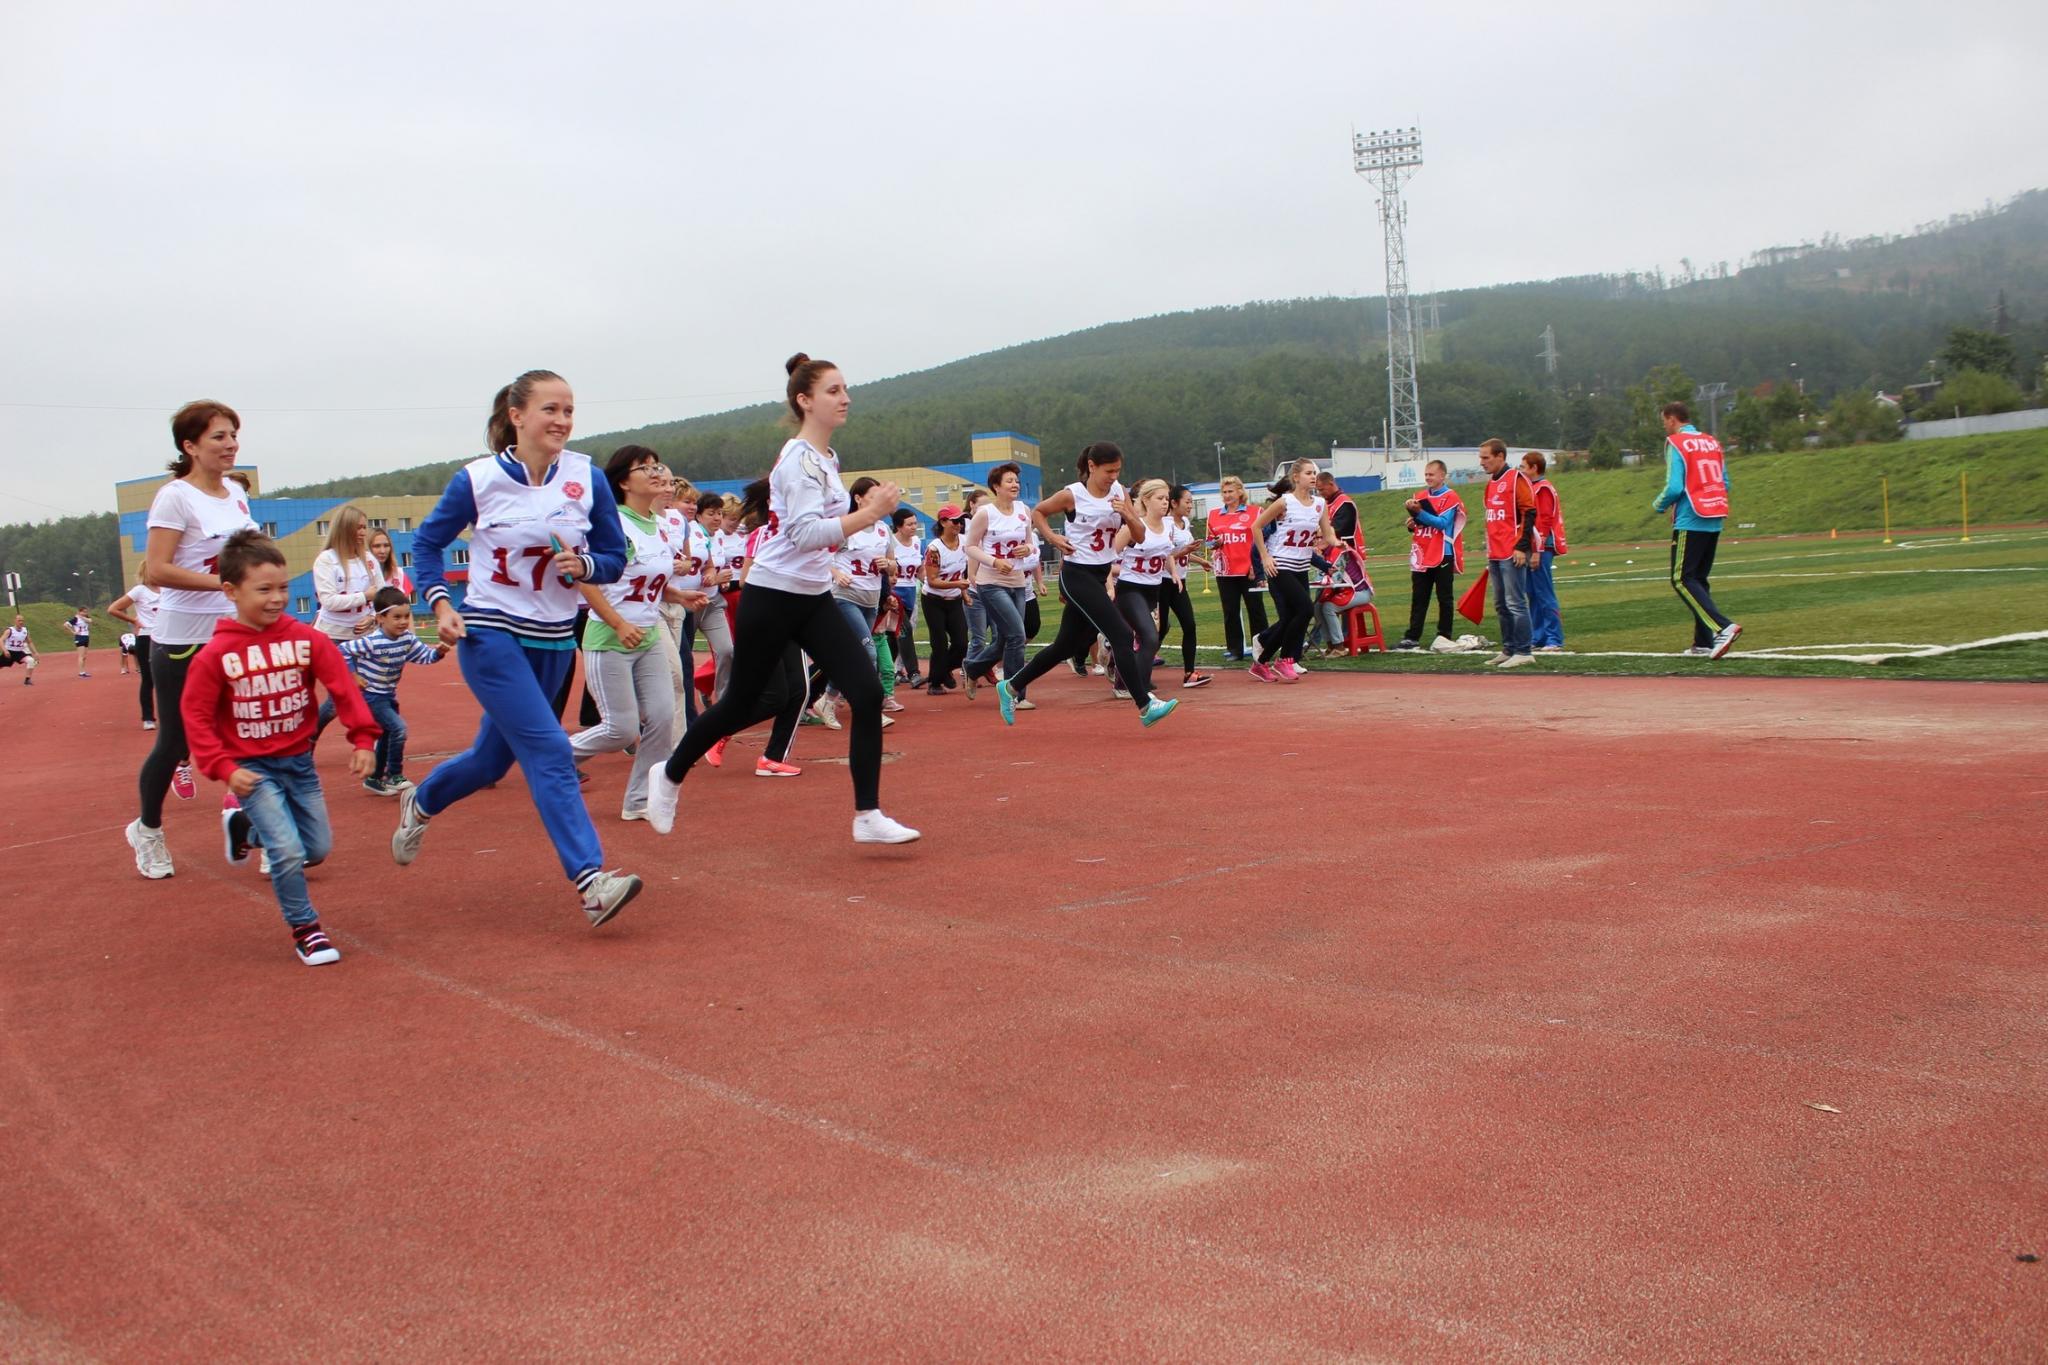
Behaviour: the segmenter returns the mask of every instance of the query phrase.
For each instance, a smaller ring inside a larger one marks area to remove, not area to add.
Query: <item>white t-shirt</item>
[[[891,533],[889,550],[897,565],[897,586],[914,585],[921,570],[924,558],[924,544],[921,537],[914,534],[907,544]]]
[[[1320,539],[1320,528],[1325,506],[1324,499],[1313,495],[1309,503],[1304,504],[1291,493],[1283,494],[1283,510],[1275,525],[1275,533],[1269,545],[1276,568],[1291,570],[1305,570]]]
[[[1125,523],[1111,502],[1126,492],[1120,482],[1113,482],[1106,497],[1096,497],[1089,493],[1083,482],[1068,484],[1067,489],[1073,497],[1075,510],[1067,516],[1064,534],[1074,548],[1067,561],[1081,565],[1107,565],[1117,558],[1112,541],[1117,531]]]
[[[130,588],[128,594],[135,619],[135,632],[139,635],[154,637],[159,609],[160,595],[156,590],[138,582]]]
[[[1171,523],[1169,518],[1157,531],[1148,530],[1142,539],[1134,540],[1122,553],[1120,559],[1120,581],[1134,585],[1157,586],[1164,575],[1170,573],[1168,566],[1173,547]]]
[[[744,565],[746,556],[745,548],[747,538],[744,532],[723,529],[711,536],[711,558],[716,565],[726,570],[730,576],[727,582],[721,585],[723,591],[730,593],[738,590],[740,573]]]
[[[999,567],[976,563],[974,582],[1011,587],[1022,587],[1032,562],[1023,556],[1033,539],[1033,526],[1027,506],[1020,501],[1013,503],[1011,512],[1006,517],[991,500],[976,516],[985,516],[980,548],[996,560]]]
[[[948,547],[942,539],[934,538],[927,547],[927,560],[936,565],[936,576],[941,579],[966,579],[969,561],[963,546]],[[944,599],[962,598],[963,590],[957,587],[945,588],[930,586],[927,582],[922,589],[929,596]]]
[[[653,626],[657,621],[665,587],[677,563],[674,544],[668,529],[655,519],[650,530],[628,509],[621,507],[620,520],[627,546],[627,562],[618,581],[599,586],[610,604],[628,624],[645,629]]]
[[[172,566],[195,573],[217,576],[219,556],[228,538],[239,530],[259,529],[249,512],[246,495],[238,485],[228,484],[220,496],[209,495],[183,478],[167,482],[154,496],[147,518],[147,528],[175,530],[181,535],[172,557]],[[157,642],[179,646],[209,641],[215,621],[232,613],[232,606],[222,591],[169,588],[160,590]]]

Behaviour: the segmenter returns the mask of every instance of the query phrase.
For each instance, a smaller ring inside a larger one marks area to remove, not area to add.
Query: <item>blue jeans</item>
[[[250,823],[250,843],[268,854],[271,883],[286,922],[295,927],[318,922],[308,894],[304,868],[323,862],[332,850],[332,833],[324,798],[311,751],[295,756],[242,758],[238,765],[257,773],[260,780],[250,794],[239,801]]]
[[[1523,655],[1532,653],[1528,588],[1529,572],[1527,568],[1515,565],[1511,559],[1495,560],[1490,559],[1488,563],[1502,636],[1502,650],[1509,655]]]
[[[378,693],[362,692],[363,698],[383,732],[375,745],[373,777],[395,779],[401,777],[407,727],[399,713],[395,693]],[[316,718],[315,744],[336,717],[336,709],[331,697],[322,702]]]
[[[567,877],[573,882],[603,866],[603,849],[580,789],[570,742],[551,701],[576,658],[572,650],[529,647],[506,631],[482,628],[470,630],[455,653],[462,672],[484,715],[470,748],[438,765],[417,787],[414,798],[422,815],[435,816],[471,794],[504,777],[516,761],[524,775],[537,812]]]
[[[1021,586],[1013,588],[995,585],[977,585],[975,592],[991,632],[979,649],[971,650],[963,666],[969,677],[977,676],[1001,657],[1005,678],[1014,677],[1023,670],[1025,663],[1025,641],[1024,610],[1027,590]]]
[[[1564,639],[1560,609],[1553,578],[1553,562],[1556,557],[1555,552],[1546,549],[1541,553],[1540,562],[1528,569],[1528,592],[1531,624],[1530,629],[1532,647],[1562,646]]]
[[[834,596],[834,605],[863,642],[871,664],[876,666],[878,681],[879,673],[873,631],[878,608],[873,609]],[[829,687],[836,696],[840,693],[838,687]]]
[[[988,621],[978,586],[973,597],[964,604],[968,632],[967,653],[970,657],[980,652],[988,639]]]

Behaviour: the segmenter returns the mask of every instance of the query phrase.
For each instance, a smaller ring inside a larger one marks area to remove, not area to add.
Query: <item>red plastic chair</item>
[[[1346,631],[1345,647],[1347,654],[1355,656],[1375,648],[1385,652],[1387,648],[1377,607],[1371,602],[1347,608],[1343,614]]]

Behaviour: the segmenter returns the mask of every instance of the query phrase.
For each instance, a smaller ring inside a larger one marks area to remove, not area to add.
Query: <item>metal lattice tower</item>
[[[1384,233],[1387,319],[1390,453],[1398,451],[1418,460],[1424,453],[1422,419],[1417,372],[1417,351],[1413,310],[1409,293],[1405,238],[1406,211],[1400,195],[1400,185],[1422,162],[1419,127],[1353,134],[1354,170],[1374,184]]]

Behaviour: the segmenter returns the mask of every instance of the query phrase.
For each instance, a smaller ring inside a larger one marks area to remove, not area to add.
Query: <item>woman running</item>
[[[156,692],[157,738],[139,773],[140,813],[125,829],[140,874],[151,879],[169,878],[175,870],[161,829],[164,795],[175,787],[188,800],[196,790],[190,774],[181,705],[188,665],[210,638],[217,620],[234,612],[217,574],[220,551],[235,531],[260,529],[249,513],[246,491],[227,480],[239,451],[239,417],[223,403],[202,401],[186,404],[170,420],[178,457],[168,466],[174,477],[159,489],[148,512],[143,578],[160,592],[156,633],[152,638],[151,671]]]
[[[972,699],[977,680],[994,682],[993,667],[999,658],[1007,676],[1021,672],[1025,663],[1027,566],[1036,561],[1029,510],[1016,502],[1021,488],[1021,466],[1006,462],[992,469],[987,480],[993,498],[981,504],[973,514],[963,540],[966,555],[974,564],[975,595],[982,602],[989,632],[981,650],[969,655],[962,666],[966,695]]]
[[[415,593],[415,585],[410,574],[400,563],[391,538],[387,531],[376,527],[371,533],[368,547],[370,556],[384,585],[397,588],[411,599]]]
[[[1119,527],[1112,542],[1119,555],[1114,601],[1130,636],[1138,676],[1116,689],[1118,695],[1150,689],[1152,666],[1160,640],[1156,623],[1161,603],[1161,583],[1177,573],[1169,505],[1169,488],[1163,479],[1144,480],[1133,499],[1139,527]]]
[[[664,758],[675,742],[675,670],[679,663],[674,640],[661,629],[660,608],[665,601],[689,611],[705,600],[701,590],[676,588],[672,580],[680,562],[669,528],[658,518],[656,486],[662,466],[657,452],[632,443],[616,450],[604,471],[615,501],[627,549],[625,568],[617,581],[603,586],[578,585],[592,612],[582,643],[585,685],[596,696],[601,722],[576,734],[570,743],[578,764],[597,754],[635,749],[635,759],[624,794],[620,818],[625,821],[644,820],[646,771]]]
[[[155,589],[139,582],[108,608],[109,614],[129,624],[135,636],[134,652],[139,676],[139,698],[142,726],[145,731],[156,730],[155,705],[151,649],[154,640],[160,595]]]
[[[1254,544],[1269,573],[1278,620],[1258,637],[1250,676],[1261,681],[1296,683],[1301,675],[1299,666],[1313,611],[1309,582],[1310,559],[1319,545],[1333,550],[1338,544],[1324,500],[1315,492],[1316,462],[1300,458],[1290,468],[1287,479],[1288,490],[1271,499],[1254,525]],[[1274,526],[1274,545],[1270,548],[1261,532],[1269,525]]]
[[[1124,627],[1107,589],[1108,574],[1117,556],[1114,541],[1120,527],[1142,536],[1143,528],[1117,479],[1122,467],[1122,451],[1112,442],[1097,442],[1083,449],[1076,462],[1080,478],[1037,504],[1031,516],[1038,531],[1065,556],[1059,582],[1066,604],[1056,636],[1015,675],[997,684],[998,705],[1005,724],[1014,724],[1014,712],[1025,704],[1029,684],[1061,662],[1084,661],[1098,635],[1109,641],[1118,677],[1126,682],[1144,725],[1149,727],[1170,714],[1178,703],[1154,698],[1140,678],[1130,630]],[[1064,514],[1068,535],[1053,531],[1047,517]]]
[[[522,770],[544,827],[591,927],[607,922],[641,890],[640,878],[604,870],[602,844],[582,798],[571,744],[550,704],[554,691],[574,662],[576,608],[583,600],[579,583],[613,583],[622,575],[626,548],[615,500],[588,457],[565,448],[573,427],[574,399],[567,381],[549,371],[533,369],[498,391],[487,426],[490,454],[460,468],[414,538],[415,569],[442,643],[456,646],[459,670],[485,713],[473,744],[403,793],[391,851],[400,866],[415,861],[430,821],[456,803],[504,777],[516,761]],[[455,610],[445,579],[444,555],[468,531],[470,576],[463,609]]]
[[[895,639],[899,681],[912,688],[921,686],[915,637],[915,623],[924,555],[923,541],[920,537],[917,512],[900,506],[890,517],[892,536],[890,548],[896,567],[892,590],[901,605],[899,630]]]
[[[666,763],[648,774],[649,823],[663,835],[673,829],[680,784],[695,761],[745,722],[749,705],[784,661],[789,646],[798,645],[816,661],[851,706],[851,731],[848,760],[854,791],[853,839],[858,843],[903,843],[918,839],[920,833],[889,818],[879,808],[882,715],[880,687],[868,651],[830,596],[834,548],[893,512],[902,491],[892,483],[876,484],[856,507],[841,483],[831,437],[846,421],[851,395],[838,367],[800,353],[787,361],[787,400],[799,433],[785,444],[769,477],[769,510],[774,533],[761,544],[749,570],[737,624],[732,685],[726,697],[703,712]]]
[[[1194,610],[1187,588],[1187,569],[1192,561],[1207,569],[1210,561],[1197,551],[1190,523],[1195,499],[1187,486],[1173,485],[1169,490],[1168,522],[1172,540],[1175,572],[1161,581],[1159,627],[1162,639],[1167,629],[1167,618],[1170,614],[1180,625],[1183,666],[1183,688],[1195,688],[1207,685],[1213,679],[1197,669],[1197,634]]]
[[[921,589],[922,603],[930,650],[927,693],[936,697],[955,689],[955,674],[968,649],[968,625],[963,598],[970,588],[968,576],[969,560],[960,538],[966,515],[960,507],[948,504],[935,515],[933,539],[927,544]]]
[[[331,513],[330,531],[325,546],[315,558],[312,570],[315,594],[319,608],[313,627],[337,642],[367,634],[377,623],[372,599],[384,582],[370,549],[371,531],[365,514],[352,504],[346,504]]]

